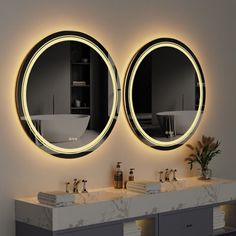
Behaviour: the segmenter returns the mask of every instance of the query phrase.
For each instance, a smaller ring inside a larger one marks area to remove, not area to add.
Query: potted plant
[[[197,144],[195,147],[190,144],[185,145],[192,150],[192,153],[184,160],[187,161],[190,166],[190,170],[192,170],[193,166],[193,165],[196,161],[201,167],[201,175],[200,179],[204,179],[205,180],[210,179],[212,175],[212,171],[208,168],[208,166],[210,162],[216,155],[220,153],[220,149],[219,148],[220,142],[218,141],[214,142],[215,138],[211,137],[208,137],[203,135],[201,140],[197,142]]]

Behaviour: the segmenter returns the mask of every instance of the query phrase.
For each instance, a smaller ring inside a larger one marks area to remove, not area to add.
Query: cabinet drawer
[[[102,224],[95,227],[88,227],[85,229],[66,230],[63,232],[58,232],[55,234],[53,235],[58,236],[122,236],[123,232],[123,225],[119,223],[120,224],[112,224],[104,226]]]
[[[197,209],[185,210],[173,213],[164,213],[159,215],[159,236],[208,236],[212,235],[213,227],[213,215],[212,208],[201,208]]]

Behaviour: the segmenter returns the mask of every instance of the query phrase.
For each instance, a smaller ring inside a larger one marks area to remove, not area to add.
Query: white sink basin
[[[105,201],[119,199],[123,198],[127,193],[125,189],[120,190],[109,188],[105,189],[99,190],[94,190],[87,193],[83,193],[75,194],[75,202],[78,203],[88,203]]]
[[[82,193],[74,194],[75,196],[75,203],[78,204],[90,203],[101,202],[116,200],[133,197],[136,196],[145,195],[145,194],[129,191],[125,189],[115,189],[111,187],[107,188],[91,190],[87,193]],[[208,181],[202,181],[197,178],[185,178],[183,179],[178,179],[178,181],[174,181],[161,183],[161,189],[160,193],[167,192],[174,192],[188,189],[190,188],[206,186],[214,182],[214,180]]]
[[[188,182],[187,179],[179,179],[178,181],[174,181],[161,183],[161,192],[167,192],[176,191],[186,188],[188,186]]]

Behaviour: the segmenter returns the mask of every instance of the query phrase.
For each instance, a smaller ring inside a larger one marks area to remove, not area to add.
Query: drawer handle
[[[193,226],[192,224],[186,224],[186,228],[189,228]]]

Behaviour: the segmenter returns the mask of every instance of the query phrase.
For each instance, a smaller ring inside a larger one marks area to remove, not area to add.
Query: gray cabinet
[[[203,207],[198,207],[189,209],[172,211],[153,215],[146,215],[142,217],[127,219],[111,222],[68,229],[57,231],[51,231],[47,230],[21,222],[16,222],[16,236],[123,236],[123,224],[130,221],[135,221],[142,227],[142,235],[153,236],[225,236],[223,235],[232,236],[236,236],[236,202],[232,203],[226,203],[222,204],[225,210],[225,220],[226,224],[225,227],[218,230],[213,230],[213,208],[217,205],[211,205]]]
[[[50,231],[20,222],[16,222],[16,236],[112,236],[123,236],[123,224],[121,223],[106,223],[99,225],[90,226],[64,230],[60,231]]]
[[[112,236],[122,236],[123,234],[123,226],[120,222],[120,224],[111,224],[103,226],[104,225],[102,225],[98,227],[89,227],[84,229],[76,230],[67,230],[64,232],[59,232],[54,235],[57,236]]]
[[[158,232],[159,232],[158,236],[170,236],[174,235],[189,236],[209,236],[213,234],[213,222],[212,217],[213,211],[212,213],[212,208],[208,207],[209,208],[198,208],[189,210],[185,210],[167,213],[164,213],[159,215],[158,226]]]

